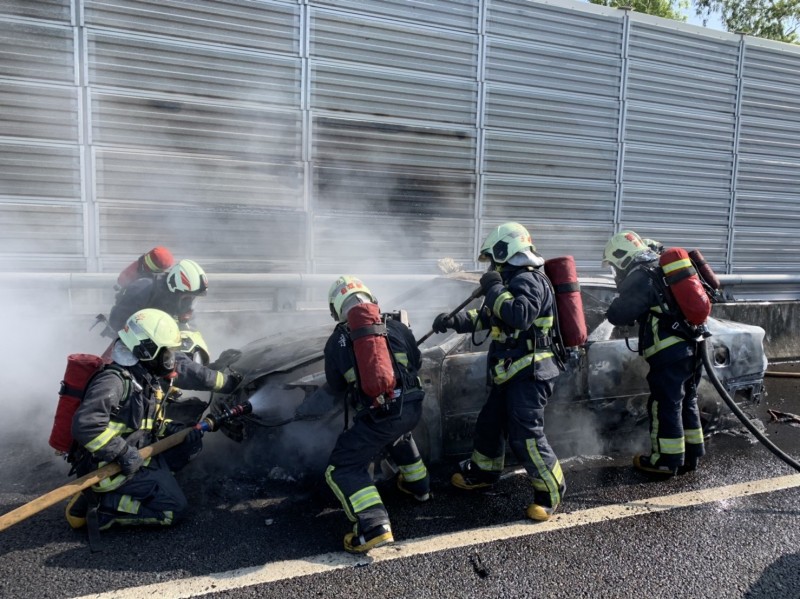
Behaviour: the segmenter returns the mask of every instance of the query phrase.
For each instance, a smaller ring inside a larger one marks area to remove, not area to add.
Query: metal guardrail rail
[[[310,306],[318,308],[335,276],[327,274],[273,273],[256,274],[250,273],[211,273],[208,296],[202,302],[202,311],[206,313],[247,311],[270,312],[301,311]],[[27,308],[39,310],[57,306],[74,314],[92,314],[108,310],[114,300],[116,274],[96,273],[0,273],[0,305],[10,305],[23,310]],[[743,274],[739,275],[718,275],[726,295],[734,301],[777,301],[800,300],[800,275],[786,274],[768,274],[762,275]],[[383,291],[404,288],[435,279],[438,275],[365,275],[371,288],[382,297],[388,296]]]

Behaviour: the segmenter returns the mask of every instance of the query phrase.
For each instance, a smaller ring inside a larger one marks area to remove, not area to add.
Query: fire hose
[[[710,380],[721,397],[730,409],[742,423],[763,445],[784,462],[796,470],[800,472],[800,464],[794,459],[779,448],[774,444],[760,431],[756,427],[743,411],[737,405],[715,373],[712,363],[707,338],[704,337],[699,343],[699,348],[701,353],[703,364]]]
[[[481,296],[483,293],[482,287],[477,287],[472,294],[448,314],[447,313],[447,318],[452,318],[471,302]],[[431,330],[427,333],[416,342],[417,346],[421,345],[436,332]]]
[[[7,513],[0,517],[0,532],[85,489],[90,487],[111,476],[120,472],[121,468],[116,462],[112,462],[69,483],[51,491]],[[226,407],[216,414],[210,414],[193,427],[189,427],[160,440],[139,450],[140,457],[145,460],[180,444],[192,430],[201,430],[205,432],[213,432],[219,430],[220,425],[232,419],[251,413],[253,408],[248,402],[229,409]]]

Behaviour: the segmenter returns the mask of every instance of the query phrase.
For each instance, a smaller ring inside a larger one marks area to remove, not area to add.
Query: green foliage
[[[726,29],[731,32],[739,32],[758,37],[792,43],[800,43],[798,35],[800,28],[800,0],[695,0],[695,7],[698,16],[706,20],[715,15],[719,17]]]
[[[682,21],[686,21],[683,11],[689,7],[689,0],[588,0],[594,4],[617,8],[630,8],[634,11],[670,19]]]

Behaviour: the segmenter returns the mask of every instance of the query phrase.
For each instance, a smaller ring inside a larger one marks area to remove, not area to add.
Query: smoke
[[[67,356],[72,353],[101,353],[109,343],[95,332],[88,332],[93,319],[86,316],[77,317],[71,313],[69,305],[51,287],[20,289],[6,287],[0,294],[0,325],[3,341],[0,345],[0,407],[2,411],[2,433],[0,437],[0,451],[18,456],[4,470],[5,475],[14,474],[21,482],[39,486],[48,481],[60,483],[68,468],[60,465],[48,443],[58,399],[59,388],[67,363]]]

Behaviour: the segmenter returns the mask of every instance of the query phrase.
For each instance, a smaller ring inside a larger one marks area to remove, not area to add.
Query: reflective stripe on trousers
[[[702,457],[705,452],[702,427],[697,403],[696,386],[700,376],[700,365],[695,357],[690,356],[660,367],[651,367],[647,379],[651,392],[648,407],[650,419],[651,462],[673,468],[683,465],[685,454],[695,458]]]

